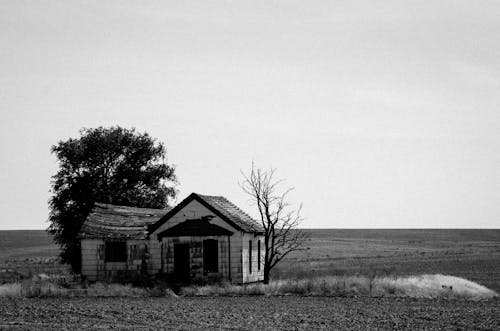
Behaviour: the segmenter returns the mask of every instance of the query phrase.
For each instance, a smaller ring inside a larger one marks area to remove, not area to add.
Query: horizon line
[[[426,227],[418,228],[414,227],[402,228],[396,228],[382,227],[378,228],[374,227],[360,228],[350,228],[346,227],[338,228],[324,228],[298,228],[298,230],[500,230],[500,227],[494,228],[463,228],[441,227],[443,228],[435,227]],[[47,231],[47,229],[0,229],[0,231]]]

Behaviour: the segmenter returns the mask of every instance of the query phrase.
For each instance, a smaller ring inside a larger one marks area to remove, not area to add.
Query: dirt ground
[[[500,330],[500,300],[480,301],[433,300],[427,299],[341,298],[286,296],[288,297],[226,297],[204,298],[159,298],[29,299],[0,299],[0,329],[26,330],[39,329],[66,329],[70,330],[83,328],[98,329],[177,329],[182,330],[205,329],[241,329],[245,330],[260,329],[347,329],[354,330],[377,329],[451,329]]]

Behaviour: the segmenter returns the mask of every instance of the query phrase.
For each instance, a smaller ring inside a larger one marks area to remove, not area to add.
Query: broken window
[[[203,241],[203,259],[204,273],[209,273],[218,272],[218,241],[214,239],[208,239]]]
[[[147,245],[141,244],[139,245],[131,245],[129,249],[130,251],[129,256],[130,260],[142,260],[144,257],[147,249]]]
[[[257,244],[258,252],[258,257],[257,255],[258,259],[257,265],[258,267],[258,271],[262,270],[261,269],[261,242],[259,239]]]
[[[127,251],[126,242],[124,241],[111,241],[105,243],[105,262],[126,262],[127,258]]]
[[[249,255],[248,253],[249,259],[249,272],[251,275],[252,269],[252,240],[249,240]]]

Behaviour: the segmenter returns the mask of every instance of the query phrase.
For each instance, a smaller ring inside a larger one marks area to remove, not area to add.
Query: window
[[[251,275],[252,269],[252,240],[249,240],[249,256],[248,254],[249,258],[249,272]]]
[[[258,258],[258,263],[257,261],[258,271],[262,270],[261,269],[261,242],[262,241],[258,240],[257,249],[258,247],[258,254],[257,252],[258,256],[257,256]]]
[[[106,242],[105,245],[105,262],[126,262],[127,258],[127,249],[126,242],[124,241],[114,241],[112,242]]]
[[[210,272],[214,273],[218,272],[218,241],[213,239],[208,239],[203,241],[203,265],[205,274]]]
[[[132,260],[141,260],[146,256],[147,250],[147,245],[143,244],[139,244],[141,245],[130,245],[129,248],[129,259]]]

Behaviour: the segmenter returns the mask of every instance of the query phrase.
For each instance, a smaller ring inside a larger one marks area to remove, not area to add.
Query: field
[[[461,329],[494,330],[500,328],[498,313],[500,309],[500,302],[467,302],[423,299],[419,300],[402,299],[347,298],[301,297],[215,297],[213,298],[158,298],[138,299],[134,298],[76,299],[34,299],[3,302],[0,306],[0,328],[31,330],[52,328],[73,330],[82,328],[105,329],[173,329],[182,330],[205,329],[257,329],[262,330],[285,329],[289,330],[300,329],[344,329],[355,330],[378,329],[442,329],[457,330]]]
[[[97,298],[46,298],[14,299],[0,298],[0,329],[101,328],[113,327],[121,329],[150,328],[200,329],[211,328],[276,329],[316,329],[415,328],[438,329],[500,329],[500,300],[477,301],[449,299],[374,298],[365,296],[337,297],[280,296],[274,297],[246,296],[240,297]],[[500,230],[317,230],[309,230],[310,238],[303,250],[288,257],[275,272],[275,278],[303,278],[326,275],[362,275],[370,277],[388,275],[445,274],[467,278],[500,293]],[[41,273],[53,274],[68,273],[67,269],[57,263],[57,248],[43,231],[0,231],[0,273],[25,275]]]
[[[280,265],[274,276],[282,278],[297,277],[306,277],[312,275],[341,275],[345,274],[386,275],[447,274],[462,277],[477,282],[500,293],[500,230],[426,230],[422,229],[414,230],[349,230],[345,229],[331,230],[310,230],[310,239],[305,246],[306,250],[295,253]]]

